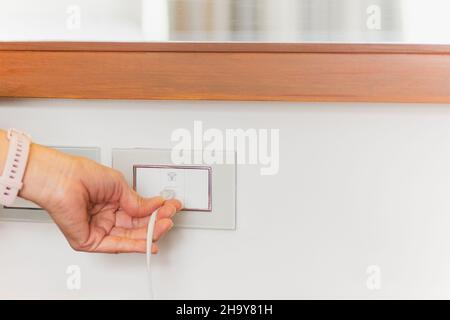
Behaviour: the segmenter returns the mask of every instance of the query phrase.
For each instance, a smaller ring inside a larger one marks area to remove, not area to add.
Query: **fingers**
[[[98,246],[96,246],[93,252],[106,253],[146,253],[147,233],[147,227],[131,229],[118,227],[114,227],[107,236],[103,238]],[[164,218],[156,222],[152,241],[157,241],[174,226],[171,219]],[[152,253],[155,254],[159,251],[157,244],[153,242],[152,247]]]
[[[163,219],[156,222],[152,240],[154,241],[158,241],[161,237],[171,229],[172,229],[174,224],[173,223],[171,219]]]
[[[158,214],[158,218],[172,218],[175,214],[177,212],[181,210],[182,206],[181,202],[176,199],[172,199],[170,200],[165,201],[164,205],[159,209]]]
[[[110,235],[119,237],[124,238],[136,240],[146,240],[147,234],[147,227],[142,227],[138,228],[130,229],[119,227],[115,227],[111,230]],[[166,233],[173,227],[173,223],[171,219],[165,218],[166,219],[161,219],[156,222],[152,240],[157,241]]]
[[[116,226],[112,228],[109,235],[105,237],[95,251],[98,252],[111,253],[146,252],[147,232],[147,227],[149,219],[152,213],[158,210],[158,215],[152,241],[157,241],[174,226],[171,219],[182,207],[181,202],[175,199],[165,201],[162,197],[144,198],[139,195],[124,183],[124,187],[120,201],[120,205],[121,209],[116,213]],[[157,253],[158,249],[157,245],[153,242],[152,247],[152,253]]]
[[[125,189],[121,198],[120,203],[121,208],[129,215],[133,217],[144,217],[149,215],[164,204],[165,201],[162,197],[144,198],[139,195],[125,184]]]
[[[114,227],[111,231],[109,235],[104,238],[94,251],[96,252],[109,253],[146,253],[146,244],[147,228],[145,227],[141,228],[129,229],[118,227]],[[166,219],[161,219],[156,222],[152,241],[157,241],[174,226],[171,219],[164,218]],[[152,243],[152,253],[156,254],[159,249],[156,243]]]
[[[146,228],[140,228],[130,229],[119,227],[115,227],[111,230],[110,234],[111,236],[115,236],[125,238],[137,240],[146,240],[147,231]]]
[[[169,218],[173,218],[176,213],[181,210],[182,206],[181,202],[175,199],[165,201],[164,205],[159,209],[158,214],[158,220]],[[146,227],[151,216],[149,215],[145,217],[131,217],[131,223],[127,224],[122,223],[127,219],[116,220],[117,222],[121,222],[120,226],[126,227],[126,225],[131,225],[130,228]]]
[[[146,253],[146,240],[138,240],[109,235],[104,238],[94,251],[100,253]],[[159,249],[156,243],[152,243],[152,254],[157,254]]]
[[[125,181],[123,183],[123,189],[122,196],[120,202],[121,208],[123,208],[126,213],[133,217],[146,217],[166,203],[176,208],[175,212],[180,210],[182,206],[181,202],[177,200],[173,199],[165,201],[164,198],[159,196],[151,198],[144,198],[142,197],[127,185]],[[166,208],[167,209],[169,214],[173,211]]]

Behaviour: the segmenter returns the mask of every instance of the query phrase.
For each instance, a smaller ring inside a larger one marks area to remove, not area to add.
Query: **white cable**
[[[153,284],[152,278],[151,261],[152,253],[153,237],[156,220],[158,214],[158,210],[151,215],[151,216],[148,223],[147,232],[147,238],[146,259],[148,276],[148,280],[150,299],[154,301]]]
[[[156,222],[159,209],[151,215],[148,223],[147,230],[146,258],[148,277],[149,293],[151,301],[155,299],[153,289],[153,285],[151,265],[152,250],[153,240],[153,236]],[[175,192],[172,190],[168,190],[166,189],[161,191],[161,195],[165,200],[169,200],[175,198]]]

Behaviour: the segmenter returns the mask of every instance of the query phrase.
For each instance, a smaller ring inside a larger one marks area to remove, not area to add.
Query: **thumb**
[[[120,207],[126,211],[130,216],[137,217],[144,217],[148,216],[163,205],[165,201],[164,198],[159,196],[150,198],[145,198],[140,196],[137,192],[132,189],[125,183],[120,201]]]

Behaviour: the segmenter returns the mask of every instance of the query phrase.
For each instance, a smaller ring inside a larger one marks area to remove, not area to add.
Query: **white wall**
[[[171,147],[170,134],[174,128],[192,128],[193,120],[203,120],[205,127],[228,128],[280,128],[280,173],[275,176],[261,176],[256,166],[239,166],[238,173],[237,231],[174,229],[162,242],[162,250],[155,260],[155,292],[158,298],[450,298],[450,107],[445,105],[407,105],[264,103],[105,101],[34,100],[0,100],[0,128],[15,127],[25,129],[41,144],[102,147],[103,162],[109,164],[111,147]],[[0,223],[0,298],[147,298],[145,259],[142,255],[108,255],[76,253],[71,250],[53,224]],[[66,290],[66,267],[73,264],[80,265],[82,273],[81,291]],[[381,290],[371,291],[366,288],[366,267],[377,264],[381,269]]]

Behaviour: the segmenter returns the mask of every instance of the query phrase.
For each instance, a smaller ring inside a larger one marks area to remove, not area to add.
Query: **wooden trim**
[[[98,99],[229,100],[376,102],[425,102],[450,103],[450,46],[420,45],[371,45],[325,44],[187,43],[150,43],[63,43],[0,43],[0,96],[7,97],[73,98]]]
[[[413,44],[409,45],[389,44],[351,44],[337,43],[333,44],[325,43],[243,43],[185,42],[144,43],[134,42],[123,43],[117,42],[0,42],[0,51],[57,51],[120,52],[256,52],[260,52],[269,53],[273,52],[284,53],[371,53],[430,54],[450,54],[450,45],[429,45]]]

